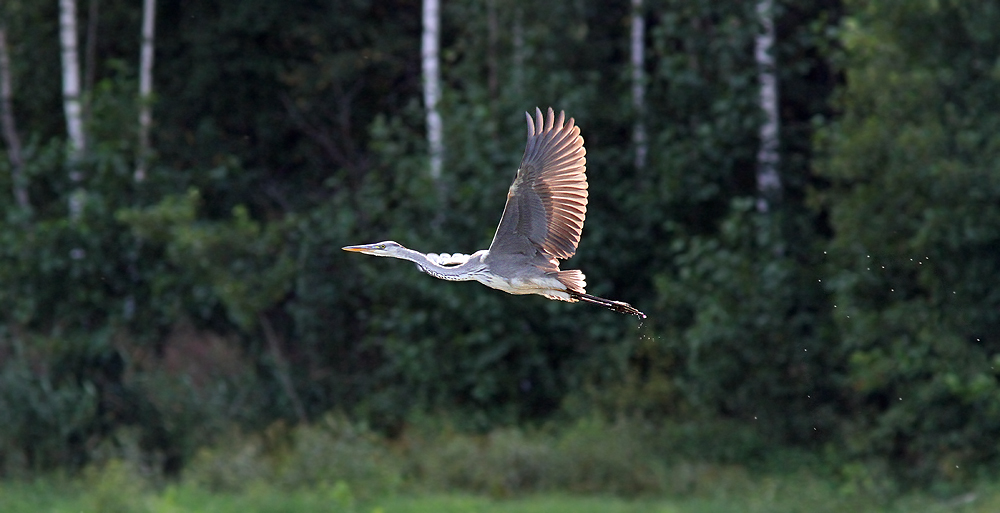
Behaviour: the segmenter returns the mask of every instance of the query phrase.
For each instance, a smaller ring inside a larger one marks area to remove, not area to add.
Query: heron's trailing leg
[[[602,306],[617,312],[634,315],[643,319],[647,317],[644,313],[638,310],[627,303],[603,298],[584,293],[569,291],[571,297],[578,300]]]

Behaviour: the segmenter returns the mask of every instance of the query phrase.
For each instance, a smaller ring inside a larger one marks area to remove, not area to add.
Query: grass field
[[[629,499],[605,495],[534,494],[504,499],[461,493],[405,493],[358,502],[353,497],[349,488],[343,484],[298,491],[281,491],[266,485],[254,486],[242,493],[212,493],[191,485],[172,485],[160,490],[144,490],[128,486],[91,489],[79,481],[57,481],[11,482],[0,484],[0,511],[7,513],[78,513],[82,512],[119,513],[133,512],[152,513],[208,512],[227,513],[343,512],[348,513],[625,513],[826,512],[989,512],[1000,511],[1000,494],[995,486],[949,498],[936,498],[917,493],[901,496],[889,502],[844,492],[833,484],[812,478],[790,476],[782,478],[763,478],[753,481],[753,485],[736,489],[725,488],[677,497],[645,497]]]
[[[331,417],[311,425],[269,428],[265,434],[234,435],[223,443],[199,450],[180,474],[165,478],[133,451],[121,450],[120,457],[96,461],[69,476],[0,481],[0,513],[173,513],[192,512],[237,513],[331,512],[342,513],[765,513],[876,513],[1000,512],[1000,482],[994,473],[981,472],[982,480],[924,481],[924,485],[894,479],[888,465],[847,460],[789,449],[765,450],[736,436],[735,443],[704,426],[695,431],[637,422],[580,422],[558,431],[503,429],[480,435],[434,430],[410,433],[392,442],[345,420]],[[732,448],[711,460],[694,458],[686,448]]]

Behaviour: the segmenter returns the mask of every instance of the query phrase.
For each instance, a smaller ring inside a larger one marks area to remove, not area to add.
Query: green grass
[[[400,494],[358,502],[344,483],[295,491],[283,491],[266,484],[253,485],[241,492],[212,493],[196,485],[172,485],[157,491],[126,486],[122,489],[92,488],[80,481],[45,481],[0,483],[0,511],[7,513],[64,513],[97,512],[178,513],[185,512],[252,513],[319,512],[376,513],[628,513],[825,512],[906,512],[923,513],[960,511],[971,513],[1000,511],[1000,486],[987,486],[963,496],[942,500],[918,493],[901,496],[888,505],[875,498],[846,493],[833,483],[805,476],[753,478],[746,487],[712,489],[708,487],[696,494],[628,499],[605,495],[570,495],[559,493],[532,494],[506,499],[463,493]]]
[[[1000,481],[942,481],[929,484],[925,491],[910,491],[891,476],[890,468],[880,462],[846,461],[792,450],[770,450],[745,435],[727,443],[726,430],[651,424],[639,421],[581,421],[559,430],[498,429],[481,435],[438,429],[413,430],[391,441],[336,416],[312,424],[294,427],[275,425],[260,433],[232,435],[217,445],[200,449],[179,475],[167,480],[136,451],[125,451],[93,463],[70,478],[62,477],[0,481],[0,513],[179,513],[186,512],[241,513],[326,512],[349,513],[605,513],[794,513],[881,513],[1000,512]],[[703,450],[709,443],[715,452]]]

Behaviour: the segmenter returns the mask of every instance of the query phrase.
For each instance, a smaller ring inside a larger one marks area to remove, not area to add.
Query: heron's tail
[[[620,313],[630,314],[645,319],[646,315],[629,304],[624,302],[607,299],[580,292],[571,291],[567,291],[572,299],[599,305]]]

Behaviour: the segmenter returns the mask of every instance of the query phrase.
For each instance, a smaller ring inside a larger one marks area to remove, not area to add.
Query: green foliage
[[[143,209],[120,210],[117,215],[118,220],[131,227],[139,241],[161,247],[167,262],[182,272],[191,273],[191,281],[210,284],[212,296],[225,307],[228,319],[241,329],[248,331],[256,325],[258,316],[281,301],[289,291],[294,273],[294,262],[286,248],[284,237],[286,226],[280,223],[263,224],[251,219],[245,206],[239,205],[232,210],[232,218],[221,221],[198,220],[197,209],[202,197],[196,189],[190,189],[185,196],[167,196],[159,203]],[[295,218],[288,217],[286,222],[293,223]]]
[[[668,478],[665,474],[665,454],[651,451],[658,434],[652,425],[635,421],[620,420],[612,424],[592,417],[582,420],[559,434],[554,447],[557,457],[554,487],[578,493],[612,493],[627,496],[662,492],[668,485]]]
[[[611,423],[592,421],[545,433],[502,430],[477,438],[455,433],[438,434],[437,438],[405,439],[405,445],[366,433],[365,429],[330,418],[319,426],[294,428],[275,426],[262,438],[252,437],[267,447],[262,453],[252,439],[233,432],[228,445],[205,451],[203,462],[217,466],[209,472],[219,477],[232,470],[232,488],[221,490],[201,479],[205,474],[185,476],[181,481],[159,486],[143,470],[124,460],[111,460],[89,468],[74,481],[56,477],[27,481],[7,480],[0,483],[0,509],[6,512],[37,511],[330,511],[360,512],[449,511],[707,511],[857,511],[914,512],[950,510],[985,512],[994,510],[1000,497],[996,482],[984,481],[959,493],[905,492],[885,487],[887,472],[874,466],[851,465],[849,480],[833,477],[825,466],[792,464],[764,472],[739,465],[680,460],[653,470],[642,465],[664,448],[650,445],[652,426],[626,421]],[[317,474],[307,472],[306,481],[295,484],[277,477],[290,465],[306,467],[317,462],[314,455],[289,449],[299,434],[319,429],[325,433],[320,440],[309,435],[300,440],[327,456],[362,456],[363,462],[349,458],[344,465],[359,464],[361,469],[375,460],[386,469],[399,469],[382,457],[387,454],[425,467],[422,473],[407,472],[398,489],[371,488],[372,484],[383,483],[386,473],[364,473],[351,479],[313,480]],[[444,490],[431,473],[437,463],[463,464],[481,484],[503,485],[528,477],[514,488],[490,490],[493,495],[469,494],[471,480]],[[612,488],[637,477],[648,487],[655,479],[662,488],[656,496],[620,497],[637,492],[619,488],[616,495],[609,494]],[[232,466],[225,468],[231,455],[266,472],[254,475]],[[442,451],[461,443],[472,449]],[[252,458],[235,456],[251,446]],[[360,446],[344,452],[342,442]],[[594,450],[593,445],[609,445]],[[219,457],[222,463],[209,463]]]
[[[352,496],[363,502],[402,490],[444,491],[458,489],[507,497],[548,490],[629,495],[647,495],[668,490],[663,456],[672,448],[681,447],[658,440],[652,425],[624,420],[612,423],[597,420],[585,421],[563,429],[531,432],[513,428],[495,430],[485,435],[462,434],[451,430],[407,431],[398,442],[392,442],[358,425],[331,415],[312,425],[290,428],[278,423],[259,435],[229,434],[219,446],[201,448],[182,476],[183,483],[223,493],[245,492],[259,486],[272,486],[290,490],[348,486]]]
[[[705,422],[685,424],[660,424],[633,418],[620,418],[612,422],[595,416],[568,425],[532,430],[505,428],[477,436],[426,426],[407,431],[401,439],[410,478],[430,491],[465,490],[505,497],[555,490],[592,494],[611,493],[626,496],[644,496],[667,493],[680,494],[699,493],[733,479],[734,483],[746,481],[745,462],[756,462],[763,467],[766,444],[749,433],[745,426]]]
[[[8,468],[46,469],[56,465],[83,465],[93,456],[92,448],[123,426],[142,424],[143,449],[163,455],[163,462],[175,469],[195,433],[203,434],[217,428],[208,420],[230,412],[246,419],[246,408],[212,410],[207,406],[233,400],[234,389],[202,388],[191,395],[188,383],[172,381],[161,387],[148,386],[165,377],[157,353],[167,348],[170,330],[187,319],[237,332],[255,329],[257,320],[287,293],[292,264],[286,254],[272,250],[283,242],[277,226],[264,230],[237,207],[233,219],[212,224],[196,218],[194,209],[168,196],[164,203],[143,209],[131,206],[136,189],[130,166],[115,141],[99,141],[75,170],[86,177],[86,187],[66,178],[62,144],[29,147],[34,212],[22,212],[11,206],[4,211],[13,228],[0,234],[0,302],[3,306],[0,376],[11,384],[4,388],[2,404],[7,419],[0,456]],[[157,223],[161,238],[147,237],[129,223]],[[226,378],[213,384],[233,384],[240,380]],[[186,405],[180,410],[159,409],[167,405]],[[165,398],[165,390],[179,392],[176,398]]]
[[[959,2],[897,4],[858,3],[843,30],[844,64],[849,86],[840,97],[844,115],[822,135],[825,158],[820,169],[835,187],[816,193],[817,202],[830,209],[833,232],[824,282],[833,295],[837,326],[847,367],[843,391],[852,412],[844,432],[845,444],[853,454],[903,461],[902,473],[911,477],[963,480],[976,462],[993,461],[998,456],[995,440],[1000,434],[1000,398],[996,367],[1000,326],[1000,295],[993,283],[1000,270],[1000,185],[995,168],[1000,152],[996,137],[1000,118],[990,102],[1000,94],[996,60],[1000,37],[984,28],[1000,21],[996,7],[975,8]]]
[[[77,463],[82,442],[94,429],[98,406],[97,387],[90,381],[77,381],[59,372],[60,364],[73,359],[64,357],[63,361],[44,354],[29,354],[22,348],[7,354],[0,368],[0,415],[4,420],[0,425],[0,469],[4,475],[18,475],[47,468],[53,463],[66,465]],[[39,372],[33,367],[39,362],[55,365]]]
[[[265,1],[174,3],[159,9],[152,166],[145,182],[134,180],[138,4],[102,6],[96,19],[80,13],[100,37],[84,39],[84,103],[89,147],[81,159],[68,163],[60,112],[58,20],[53,3],[12,1],[0,5],[12,52],[15,115],[24,140],[30,211],[0,200],[0,463],[5,474],[107,462],[94,481],[116,487],[115,461],[177,473],[190,459],[197,485],[231,491],[251,482],[324,488],[344,508],[396,486],[396,466],[365,430],[321,414],[339,410],[383,433],[401,435],[419,414],[446,412],[458,433],[424,442],[451,457],[412,465],[430,482],[502,495],[559,488],[632,494],[696,489],[703,478],[747,487],[744,466],[786,442],[841,452],[838,471],[854,494],[889,493],[906,481],[878,475],[900,467],[905,477],[963,483],[1000,459],[1000,388],[997,371],[1000,186],[995,171],[1000,129],[997,8],[954,1],[894,3],[785,1],[776,6],[782,194],[759,209],[755,176],[760,123],[758,67],[752,51],[760,28],[753,2],[646,1],[646,106],[633,108],[627,59],[629,4],[622,2],[446,2],[441,17],[445,178],[428,176],[417,39],[419,2],[274,3]],[[605,311],[433,280],[403,263],[344,254],[342,245],[392,239],[423,251],[471,252],[487,246],[523,145],[522,109],[565,108],[587,140],[591,206],[579,256],[563,266],[585,270],[593,294],[628,300],[651,315],[643,324]],[[294,415],[312,422],[194,454],[200,445],[239,429],[252,432]],[[644,122],[651,148],[645,168],[633,167],[635,122]],[[593,417],[646,419],[653,427],[575,421]],[[0,191],[12,189],[7,159],[0,159]],[[538,428],[554,418],[574,427],[564,433]],[[647,439],[661,457],[644,458]]]
[[[722,411],[774,437],[800,441],[821,439],[835,428],[837,411],[830,401],[836,397],[838,351],[827,343],[832,326],[824,313],[829,307],[822,285],[803,262],[818,261],[815,243],[803,237],[795,248],[788,247],[782,224],[789,212],[756,213],[751,198],[733,202],[731,215],[723,222],[717,235],[696,237],[676,242],[678,276],[659,275],[658,286],[669,310],[676,312],[674,328],[660,343],[678,356],[683,365],[676,365],[674,375],[686,398],[700,411]]]
[[[130,513],[142,508],[143,501],[150,489],[150,485],[138,470],[119,460],[112,460],[99,467],[90,467],[83,473],[81,486],[86,490],[81,501],[84,511],[99,511],[111,513]]]
[[[332,488],[331,492],[346,499],[355,497],[368,498],[384,496],[393,492],[400,485],[399,463],[374,433],[362,426],[349,422],[343,418],[327,415],[316,425],[299,427],[294,431],[288,452],[279,456],[278,481],[291,488],[328,486]],[[349,496],[342,482],[349,484]]]
[[[186,481],[198,487],[214,492],[239,492],[262,483],[272,482],[274,470],[267,459],[267,448],[263,439],[241,436],[237,433],[230,433],[224,442],[213,448],[205,447],[200,448],[186,467],[184,477]]]
[[[763,478],[753,482],[751,487],[703,497],[643,499],[638,500],[604,496],[579,496],[560,494],[540,494],[515,499],[499,500],[487,497],[462,494],[404,495],[386,497],[369,504],[354,504],[337,499],[338,495],[329,490],[286,491],[264,488],[241,494],[215,494],[189,486],[170,487],[159,493],[150,493],[134,499],[130,511],[165,513],[180,511],[200,511],[257,513],[327,511],[354,513],[458,513],[472,511],[487,513],[563,513],[638,513],[652,511],[684,513],[732,512],[790,512],[803,511],[830,512],[849,510],[872,512],[930,512],[952,509],[973,513],[995,511],[999,497],[994,489],[987,488],[945,501],[939,501],[923,495],[914,495],[891,504],[884,504],[875,499],[845,498],[828,482],[810,477],[786,477],[782,478]],[[89,506],[86,500],[48,483],[26,485],[6,485],[1,488],[0,505],[10,513],[35,512],[41,507],[49,511],[80,511]]]
[[[217,492],[240,492],[250,490],[257,486],[275,486],[286,490],[307,489],[327,489],[342,502],[352,502],[355,498],[365,500],[391,493],[401,484],[400,464],[381,440],[364,427],[329,414],[316,424],[289,428],[282,424],[274,424],[260,436],[230,436],[224,444],[214,448],[202,447],[184,473],[185,482]]]

